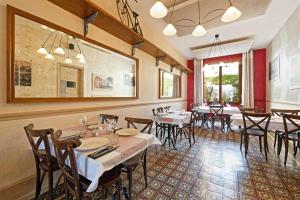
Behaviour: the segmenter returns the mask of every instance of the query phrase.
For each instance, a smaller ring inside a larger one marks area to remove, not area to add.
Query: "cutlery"
[[[107,150],[113,148],[112,146],[107,146],[103,147],[94,152],[89,154],[88,156],[93,156],[97,154]]]
[[[90,157],[94,159],[96,159],[105,155],[117,149],[119,146],[114,147],[110,146],[110,147],[105,149],[101,151],[99,151],[95,154],[91,155],[87,155]]]

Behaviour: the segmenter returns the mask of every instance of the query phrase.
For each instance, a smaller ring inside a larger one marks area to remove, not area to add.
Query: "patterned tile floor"
[[[168,147],[150,147],[148,153],[148,161],[147,165],[148,173],[148,187],[144,189],[144,182],[141,166],[134,171],[133,199],[136,200],[234,200],[293,200],[291,199],[300,200],[300,165],[292,156],[288,158],[288,162],[286,167],[283,166],[283,157],[277,157],[272,145],[272,141],[269,141],[270,152],[268,162],[265,161],[265,157],[260,153],[258,144],[256,140],[252,138],[249,148],[249,152],[246,159],[243,152],[239,148],[240,134],[236,132],[222,133],[220,130],[196,129],[196,143],[190,148],[187,140],[183,140],[177,144],[178,150],[169,149]],[[125,186],[128,183],[124,181]]]

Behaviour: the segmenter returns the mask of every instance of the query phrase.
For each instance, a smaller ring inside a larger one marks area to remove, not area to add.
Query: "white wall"
[[[182,97],[173,102],[169,102],[169,100],[160,100],[158,97],[158,76],[159,68],[155,66],[155,58],[143,52],[138,50],[135,56],[139,59],[140,69],[140,76],[139,99],[130,101],[111,101],[60,103],[39,103],[17,104],[6,104],[6,42],[6,5],[8,4],[28,12],[78,33],[82,34],[83,30],[82,26],[83,22],[77,17],[61,9],[45,0],[1,0],[0,3],[0,138],[0,153],[1,157],[0,162],[1,169],[0,174],[0,198],[2,198],[3,190],[26,180],[34,174],[34,161],[23,128],[26,124],[34,123],[37,128],[44,128],[53,127],[54,129],[77,125],[79,117],[83,114],[87,115],[90,120],[95,120],[95,116],[101,112],[110,113],[120,115],[121,120],[119,125],[124,126],[124,117],[129,115],[139,117],[151,117],[151,108],[162,105],[171,105],[180,109],[186,107],[186,85],[187,79],[185,74],[182,75]],[[131,50],[131,46],[115,37],[97,28],[90,26],[88,37],[126,53],[130,54]],[[4,116],[18,116],[19,113],[53,111],[57,112],[65,110],[102,107],[104,106],[116,106],[104,111],[100,109],[83,113],[75,113],[64,115],[57,115],[38,117],[32,117],[28,116],[24,119],[6,120]],[[158,34],[154,34],[145,32],[146,38],[154,42],[184,65],[185,59],[177,52],[162,38]],[[110,11],[114,6],[115,1],[99,0],[96,3]],[[125,104],[135,104],[137,105],[129,108],[117,106]],[[169,71],[170,67],[162,62],[160,67]],[[5,198],[8,199],[15,199],[15,197]],[[10,195],[16,195],[11,192]],[[144,30],[152,30],[148,28]],[[175,73],[180,74],[176,70]]]
[[[267,98],[269,102],[268,108],[291,108],[300,109],[300,25],[300,7],[298,7],[273,40],[267,49],[267,66],[269,66],[269,62],[272,62],[278,55],[280,60],[280,75],[277,79],[269,81],[269,77],[267,77],[267,88],[270,88],[267,91]],[[296,81],[299,83],[297,88],[292,87]]]

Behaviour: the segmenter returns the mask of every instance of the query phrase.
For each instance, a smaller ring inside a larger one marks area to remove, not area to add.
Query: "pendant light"
[[[200,6],[200,0],[198,0],[198,15],[199,19],[198,24],[193,31],[192,34],[195,37],[199,37],[204,36],[207,32],[205,28],[201,25]]]
[[[70,49],[69,44],[69,37],[67,40],[67,45],[68,49],[67,53],[68,51],[68,56],[65,60],[64,62],[68,64],[72,64],[74,62],[70,59],[70,55],[69,50]]]
[[[37,53],[44,55],[47,55],[48,53],[48,52],[45,47],[46,42],[50,39],[53,34],[52,32],[50,35],[49,33],[49,35],[42,45],[41,48],[40,47],[37,51]]]
[[[177,31],[175,27],[172,23],[172,19],[175,5],[176,4],[176,0],[174,0],[173,8],[172,9],[169,23],[168,24],[164,29],[163,32],[163,34],[167,36],[171,36],[176,35]]]
[[[62,55],[66,54],[65,53],[62,47],[61,46],[62,34],[60,39],[59,46],[53,51],[56,53]]]
[[[226,23],[234,21],[238,19],[242,15],[241,11],[237,9],[237,8],[233,6],[231,1],[229,0],[229,2],[230,6],[227,9],[223,15],[221,19],[222,22],[226,22]]]
[[[50,60],[54,60],[54,56],[52,54],[48,53],[45,57],[45,58]]]
[[[150,15],[154,18],[162,18],[166,16],[168,12],[167,8],[164,5],[161,1],[157,1],[151,8],[150,11]]]

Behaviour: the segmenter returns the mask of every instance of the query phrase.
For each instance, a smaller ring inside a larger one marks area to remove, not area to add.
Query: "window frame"
[[[240,61],[236,61],[239,62],[239,70],[238,74],[239,78],[238,91],[239,101],[227,102],[225,103],[236,104],[234,105],[239,105],[241,104],[242,90],[242,63]],[[222,83],[223,79],[222,66],[219,66],[219,97],[219,101],[217,102],[221,103],[223,102],[222,95]],[[205,71],[202,72],[203,78],[203,82],[202,80],[203,86],[203,99],[206,100],[205,83]],[[207,101],[207,103],[212,103],[212,101]]]

